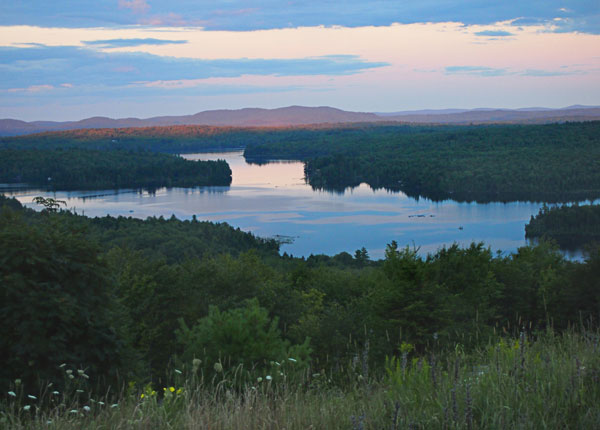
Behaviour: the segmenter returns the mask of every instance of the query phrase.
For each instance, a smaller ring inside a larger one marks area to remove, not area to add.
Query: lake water
[[[343,251],[352,252],[364,246],[372,258],[383,258],[385,246],[393,240],[402,246],[418,247],[422,255],[454,242],[463,245],[481,241],[496,251],[510,252],[525,244],[524,227],[532,215],[537,214],[542,204],[530,202],[494,203],[461,203],[453,201],[434,202],[426,199],[415,200],[402,193],[371,189],[365,184],[341,194],[314,190],[305,183],[302,162],[275,162],[259,166],[246,163],[241,152],[224,153],[184,154],[185,158],[196,160],[225,159],[233,171],[232,185],[228,187],[162,188],[153,193],[130,190],[51,192],[36,190],[18,190],[5,193],[15,197],[27,207],[37,207],[30,201],[36,196],[53,197],[67,202],[67,208],[89,216],[119,215],[137,217],[159,216],[189,219],[195,214],[199,220],[223,222],[263,237],[290,237],[294,242],[281,245],[281,251],[296,256],[307,256],[311,254],[335,254]],[[571,258],[581,258],[580,254],[572,253]]]

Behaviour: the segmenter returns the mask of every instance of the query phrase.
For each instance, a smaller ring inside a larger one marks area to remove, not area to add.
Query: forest
[[[80,368],[102,389],[132,380],[140,386],[169,383],[169,366],[181,369],[193,363],[208,381],[225,368],[241,367],[235,379],[243,384],[265,374],[273,375],[284,360],[296,370],[328,374],[332,384],[347,377],[339,369],[356,360],[355,367],[363,376],[367,365],[372,375],[382,374],[387,357],[401,356],[406,344],[414,356],[460,347],[470,352],[508,336],[525,332],[533,336],[551,328],[559,333],[575,325],[595,326],[600,316],[600,252],[594,251],[583,264],[566,260],[550,243],[521,248],[513,255],[495,255],[482,243],[463,248],[453,245],[421,258],[416,250],[389,243],[383,260],[372,261],[364,249],[331,257],[323,255],[300,258],[278,253],[278,244],[222,224],[172,219],[90,218],[62,210],[50,199],[40,199],[45,208],[41,213],[22,207],[18,201],[2,197],[0,216],[0,279],[3,297],[0,314],[4,320],[0,344],[3,360],[0,379],[6,393],[16,380],[30,392],[38,392],[40,381],[53,380],[57,388],[64,384],[62,362]]]
[[[75,148],[53,149],[0,149],[0,183],[19,183],[51,190],[67,190],[135,188],[155,189],[159,187],[190,187],[208,185],[229,185],[231,181],[231,170],[225,161],[190,161],[174,155],[141,151],[110,150],[106,151]]]
[[[320,130],[317,138],[312,140],[271,142],[247,145],[245,155],[248,160],[273,159],[299,159],[305,161],[305,174],[313,188],[342,191],[365,182],[372,187],[403,191],[410,196],[440,200],[475,201],[479,202],[528,200],[535,201],[558,202],[599,198],[600,192],[600,122],[535,125],[472,126],[413,129],[407,126],[398,133],[392,126],[363,130],[359,129],[326,135]]]
[[[596,205],[582,205],[574,204],[549,207],[544,205],[536,216],[532,216],[530,221],[525,227],[526,238],[542,238],[554,240],[562,247],[569,249],[581,249],[587,246],[600,243],[600,206]]]
[[[420,126],[390,124],[360,124],[312,127],[246,128],[195,126],[150,127],[146,128],[81,130],[45,133],[0,139],[0,150],[64,150],[142,151],[177,154],[188,152],[245,148],[244,154],[248,161],[259,163],[269,159],[295,159],[305,161],[305,175],[313,188],[340,191],[364,182],[372,187],[403,191],[410,196],[440,200],[451,199],[459,201],[543,201],[551,203],[600,198],[600,121],[538,125]],[[178,178],[173,180],[177,183],[186,182]]]

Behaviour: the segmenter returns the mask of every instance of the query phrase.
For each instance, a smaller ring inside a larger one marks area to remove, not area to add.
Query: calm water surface
[[[483,241],[495,251],[510,252],[526,244],[524,226],[531,216],[537,213],[542,204],[531,202],[493,203],[481,204],[450,201],[435,202],[425,199],[416,200],[403,194],[381,190],[373,191],[365,184],[341,194],[313,190],[304,181],[303,163],[297,162],[275,162],[260,166],[246,163],[240,151],[227,153],[185,154],[185,158],[196,160],[225,159],[233,170],[233,179],[230,187],[162,188],[153,193],[125,190],[57,192],[53,193],[36,190],[25,190],[9,192],[27,207],[37,207],[30,202],[34,196],[52,197],[66,201],[69,208],[89,216],[119,215],[138,217],[159,216],[189,219],[195,214],[199,220],[223,222],[263,237],[285,236],[293,239],[293,243],[282,245],[281,251],[298,256],[323,253],[331,255],[344,251],[351,253],[364,246],[373,258],[383,258],[385,246],[395,239],[399,245],[416,246],[422,255],[454,242],[462,245]]]

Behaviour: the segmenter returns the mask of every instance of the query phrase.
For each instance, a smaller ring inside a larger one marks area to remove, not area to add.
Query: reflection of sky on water
[[[67,207],[90,216],[118,215],[138,217],[159,216],[188,219],[195,215],[201,220],[224,222],[264,237],[279,235],[295,237],[294,243],[282,245],[282,250],[297,256],[323,253],[331,255],[343,251],[352,252],[364,246],[373,258],[382,258],[387,244],[394,240],[401,246],[419,247],[421,253],[435,252],[441,246],[455,243],[466,246],[473,242],[484,242],[494,250],[511,251],[526,244],[523,225],[542,207],[540,203],[525,202],[480,204],[449,201],[433,202],[425,199],[415,200],[401,193],[393,193],[383,190],[374,191],[364,184],[343,194],[312,190],[303,180],[303,164],[296,162],[278,162],[260,166],[247,164],[240,153],[186,154],[191,160],[226,158],[234,173],[231,187],[163,188],[153,193],[131,190],[83,191],[48,193],[35,190],[18,191],[13,193],[23,204],[33,208],[32,197],[40,195],[48,196],[67,201]]]

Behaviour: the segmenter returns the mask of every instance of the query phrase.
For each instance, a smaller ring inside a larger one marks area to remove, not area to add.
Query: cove
[[[401,246],[416,247],[422,256],[454,243],[467,247],[472,242],[483,242],[495,252],[509,253],[526,244],[524,226],[540,209],[542,202],[468,203],[449,200],[437,202],[426,199],[414,199],[400,192],[373,190],[365,184],[341,193],[313,190],[304,180],[303,163],[295,161],[285,162],[278,161],[260,165],[246,163],[241,151],[220,153],[182,154],[185,158],[194,160],[225,159],[233,171],[232,185],[225,187],[162,188],[152,192],[129,190],[50,192],[33,189],[20,189],[4,192],[9,196],[15,196],[24,206],[41,209],[31,202],[34,196],[52,197],[67,202],[67,208],[89,216],[130,216],[140,218],[151,216],[176,217],[180,219],[190,219],[195,215],[198,220],[224,222],[262,237],[276,237],[283,241],[280,251],[297,256],[316,254],[333,255],[343,251],[351,253],[365,246],[372,259],[382,258],[387,244],[394,240]],[[573,252],[566,256],[580,260],[581,253]]]

